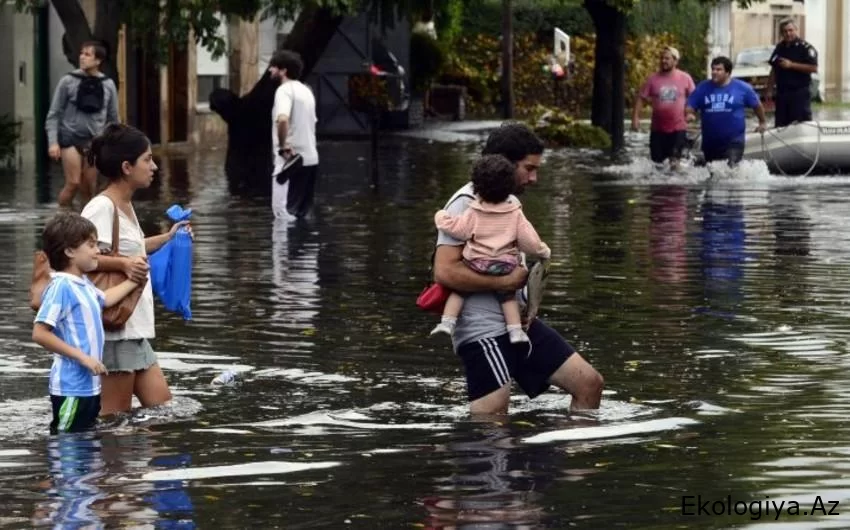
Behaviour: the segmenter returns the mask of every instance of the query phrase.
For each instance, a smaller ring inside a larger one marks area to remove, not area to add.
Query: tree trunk
[[[626,17],[623,12],[611,6],[603,0],[585,0],[584,5],[591,17],[596,31],[594,76],[591,118],[592,123],[608,132],[612,142],[612,151],[617,152],[624,148],[625,94],[625,53]]]
[[[231,51],[229,57],[229,86],[240,96],[247,94],[257,82],[260,76],[258,71],[259,55],[259,41],[258,43],[260,15],[250,19],[244,19],[240,18],[228,24],[229,39]]]
[[[123,10],[125,6],[125,0],[97,0],[96,5],[94,31],[92,32],[89,22],[78,0],[50,0],[63,24],[65,32],[62,38],[63,51],[71,65],[78,67],[79,53],[83,43],[92,40],[101,41],[107,49],[107,59],[102,62],[100,70],[114,81],[117,87],[119,83],[116,61],[119,32]]]
[[[271,191],[272,153],[272,132],[271,112],[275,91],[279,85],[266,72],[247,94],[241,97],[226,89],[215,89],[210,96],[210,108],[221,116],[228,126],[228,138],[225,168],[231,193],[244,193],[252,195],[268,195]],[[343,17],[334,14],[328,9],[313,7],[302,10],[284,45],[285,48],[300,53],[304,64],[303,80],[317,63]]]
[[[625,109],[625,51],[626,29],[626,16],[621,12],[612,22],[613,28],[612,37],[610,43],[612,50],[611,54],[612,60],[611,66],[612,74],[612,90],[611,94],[612,104],[612,122],[610,132],[612,143],[612,152],[617,153],[623,150],[625,145],[624,131]]]
[[[97,0],[94,33],[95,40],[103,42],[107,50],[107,60],[101,64],[101,71],[114,80],[117,89],[119,83],[117,67],[117,55],[119,34],[125,2],[121,0]]]
[[[513,36],[512,13],[512,0],[502,0],[502,62],[501,85],[503,112],[504,119],[512,119],[514,115],[513,72]]]

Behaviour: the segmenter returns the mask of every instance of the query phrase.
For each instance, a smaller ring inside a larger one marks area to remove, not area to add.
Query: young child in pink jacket
[[[522,205],[512,192],[515,188],[515,166],[501,155],[485,155],[474,164],[471,180],[476,197],[460,216],[451,216],[445,209],[435,213],[435,223],[438,229],[456,239],[466,241],[463,253],[464,263],[476,272],[493,275],[507,275],[520,264],[520,252],[546,259],[550,258],[551,252],[522,212]],[[496,292],[505,317],[507,331],[512,343],[529,342],[529,338],[522,328],[520,311],[515,292]],[[440,333],[453,334],[457,319],[463,307],[464,299],[462,294],[453,292],[447,300],[440,323],[431,332],[431,336]]]

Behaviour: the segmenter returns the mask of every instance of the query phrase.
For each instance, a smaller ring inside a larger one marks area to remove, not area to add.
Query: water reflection
[[[687,190],[682,186],[660,186],[652,189],[650,196],[650,228],[649,232],[650,248],[650,255],[652,259],[652,279],[666,284],[680,284],[686,280],[686,245],[688,194]],[[682,292],[677,289],[676,293]]]
[[[110,527],[115,524],[151,524],[153,528],[186,530],[196,528],[193,503],[183,481],[127,482],[149,468],[176,469],[190,466],[191,456],[187,454],[167,455],[154,455],[150,436],[142,431],[119,434],[94,432],[63,434],[47,439],[46,453],[50,478],[38,484],[46,497],[36,504],[30,521],[36,526],[50,525],[56,528],[97,528]]]
[[[778,281],[773,284],[773,290],[781,305],[797,306],[811,294],[811,287],[805,269],[810,264],[812,220],[801,206],[801,198],[798,193],[771,193],[769,201],[769,206],[773,223],[774,244],[773,248],[774,260],[773,273],[775,278],[794,278],[794,281]]]
[[[153,482],[153,491],[144,497],[145,501],[160,515],[154,528],[166,530],[192,530],[197,528],[194,518],[194,507],[190,494],[186,491],[184,480],[163,480]],[[184,454],[166,455],[154,457],[149,465],[164,469],[177,469],[189,467],[192,461],[191,455]]]
[[[444,456],[446,461],[455,472],[448,476],[437,480],[438,492],[423,499],[422,504],[429,514],[424,527],[435,530],[466,529],[486,528],[491,529],[511,529],[520,530],[539,527],[544,515],[540,492],[551,479],[547,480],[545,473],[540,473],[532,457],[516,447],[508,429],[499,426],[470,433],[467,440],[451,442],[437,447],[437,453]]]
[[[41,485],[46,488],[48,499],[37,504],[32,520],[33,524],[37,526],[51,524],[58,528],[72,528],[96,526],[102,525],[101,515],[107,495],[101,487],[102,480],[108,473],[103,459],[101,443],[95,432],[62,434],[48,439],[47,447],[48,465],[50,478]]]
[[[167,448],[154,449],[154,433],[142,428],[134,428],[124,432],[104,433],[102,437],[102,452],[109,474],[103,486],[111,492],[103,505],[112,520],[131,521],[135,524],[151,524],[155,528],[165,528],[188,529],[195,528],[194,515],[194,505],[183,481],[142,482],[137,479],[152,468],[178,469],[191,464],[191,456],[187,454],[169,454]]]
[[[272,275],[269,298],[272,304],[270,323],[273,327],[289,328],[300,332],[306,329],[316,329],[314,320],[318,313],[319,303],[318,270],[319,248],[318,237],[307,220],[290,221],[276,218],[272,228],[271,263]]]
[[[700,257],[705,301],[714,314],[725,313],[729,316],[734,316],[743,300],[742,285],[744,274],[746,235],[743,204],[737,190],[710,190],[706,194],[701,206],[702,224]]]

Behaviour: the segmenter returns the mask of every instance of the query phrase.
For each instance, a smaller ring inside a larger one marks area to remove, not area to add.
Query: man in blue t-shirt
[[[712,72],[711,79],[702,81],[688,98],[686,112],[688,121],[695,119],[695,111],[700,111],[701,117],[702,148],[706,162],[727,159],[730,165],[735,165],[742,159],[746,134],[746,123],[745,108],[753,108],[759,120],[757,132],[763,133],[766,129],[766,120],[764,110],[758,96],[750,84],[731,77],[732,63],[727,57],[720,56],[712,60],[711,65]]]

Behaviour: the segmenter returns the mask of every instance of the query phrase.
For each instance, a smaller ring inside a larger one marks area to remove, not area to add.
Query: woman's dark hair
[[[109,124],[102,133],[93,139],[87,156],[89,164],[95,166],[102,175],[111,181],[117,180],[123,177],[122,164],[127,161],[133,166],[141,155],[147,152],[150,147],[150,141],[143,133],[134,127],[123,124]]]
[[[527,126],[521,123],[513,122],[506,122],[490,134],[483,149],[482,154],[498,154],[504,156],[511,162],[516,164],[530,155],[541,155],[544,150],[544,144],[536,134]]]
[[[484,202],[495,204],[503,202],[514,192],[516,185],[515,177],[516,167],[505,157],[501,155],[484,155],[474,164],[472,172],[472,180],[474,191]]]
[[[53,217],[46,225],[42,233],[42,249],[47,256],[51,268],[56,271],[64,271],[69,265],[70,261],[65,252],[68,249],[73,249],[78,247],[89,240],[97,240],[97,229],[93,223],[79,214],[71,212],[62,212]]]
[[[272,55],[268,66],[286,70],[286,77],[289,79],[296,80],[300,78],[303,68],[303,61],[298,53],[287,50],[279,50]]]
[[[80,49],[81,51],[86,48],[91,47],[93,51],[94,57],[102,62],[106,60],[107,56],[107,51],[106,47],[103,42],[97,41],[87,41],[82,44]]]

